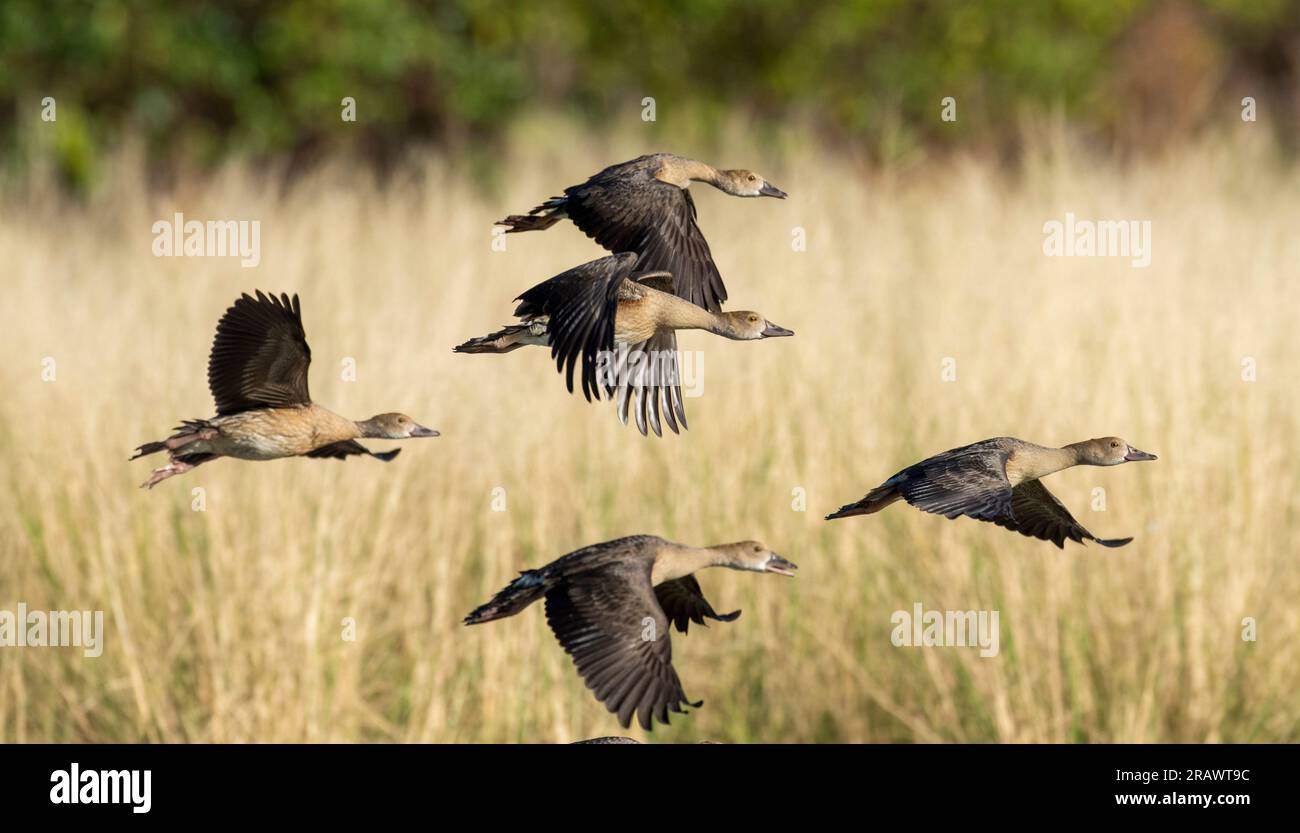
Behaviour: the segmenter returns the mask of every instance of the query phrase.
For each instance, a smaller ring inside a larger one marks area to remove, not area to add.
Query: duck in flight
[[[525,215],[512,215],[499,222],[510,233],[547,229],[566,218],[610,253],[631,252],[640,256],[639,268],[646,271],[664,271],[673,275],[672,293],[711,312],[720,312],[728,294],[707,243],[697,223],[697,210],[689,189],[691,182],[704,182],[732,196],[786,198],[787,194],[751,170],[720,170],[701,161],[659,152],[607,167],[583,183],[564,189],[564,195],[549,199]],[[636,420],[644,435],[647,422],[658,431],[661,400],[665,423],[676,433],[678,420],[686,427],[680,384],[650,384],[635,390]],[[676,349],[675,332],[665,330],[634,347],[634,351],[660,356]],[[620,417],[626,422],[630,399],[624,398],[619,405]]]
[[[355,455],[368,455],[388,462],[399,452],[372,452],[357,442],[358,438],[397,439],[438,436],[440,432],[421,426],[402,413],[384,413],[363,421],[352,421],[311,402],[307,381],[311,353],[305,337],[298,295],[265,295],[257,290],[255,298],[243,293],[220,319],[208,362],[208,382],[218,414],[210,419],[185,420],[168,439],[142,444],[131,459],[167,450],[169,464],[154,470],[142,487],[150,487],[220,456],[261,461],[294,456],[343,459]]]
[[[791,331],[771,323],[759,313],[750,311],[713,312],[686,301],[674,292],[676,277],[664,271],[642,271],[636,253],[620,253],[578,266],[537,285],[520,296],[515,315],[523,321],[454,347],[456,353],[506,353],[527,345],[548,345],[557,367],[565,375],[568,389],[573,392],[575,369],[579,367],[583,392],[588,401],[619,393],[619,415],[626,423],[629,392],[657,384],[677,385],[678,364],[675,348],[655,355],[646,351],[656,336],[684,329],[699,329],[734,340],[756,340],[794,335]],[[646,435],[648,425],[658,435],[662,434],[656,411],[636,410],[638,429]],[[672,409],[662,412],[671,429],[677,431]],[[684,408],[676,411],[685,428]]]
[[[1066,538],[1082,544],[1087,539],[1106,547],[1120,547],[1134,539],[1099,539],[1081,525],[1041,481],[1042,477],[1078,465],[1113,466],[1128,462],[1157,460],[1157,456],[1134,448],[1119,437],[1098,438],[1051,449],[1015,438],[1004,437],[985,440],[938,454],[898,472],[859,500],[827,516],[827,520],[874,513],[901,499],[921,510],[954,519],[962,515],[993,523],[1026,536],[1053,542],[1063,550]]]
[[[754,541],[699,548],[680,545],[655,536],[638,535],[592,545],[568,554],[539,569],[526,571],[463,620],[469,626],[515,615],[539,599],[544,599],[547,622],[587,685],[626,729],[635,715],[643,729],[651,730],[654,718],[667,725],[670,712],[684,713],[683,705],[698,708],[703,703],[689,701],[671,661],[670,624],[685,635],[691,622],[705,626],[705,619],[733,622],[741,611],[718,615],[704,596],[694,573],[709,566],[793,576],[797,566]]]

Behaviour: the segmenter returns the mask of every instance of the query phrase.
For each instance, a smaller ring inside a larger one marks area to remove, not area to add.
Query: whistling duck
[[[352,455],[368,455],[388,462],[400,451],[371,452],[355,440],[359,438],[396,439],[439,436],[439,432],[419,425],[402,413],[384,413],[356,423],[310,401],[307,380],[311,353],[305,337],[298,296],[268,296],[257,290],[255,298],[243,293],[220,319],[208,362],[208,383],[216,405],[217,417],[184,421],[168,439],[140,445],[132,459],[166,450],[170,459],[168,465],[154,470],[142,487],[149,487],[220,456],[262,461],[293,456],[344,459]]]
[[[705,598],[693,573],[704,568],[719,567],[792,576],[797,566],[753,541],[699,548],[684,546],[654,536],[638,535],[592,545],[568,554],[537,570],[527,570],[464,620],[470,626],[514,615],[544,597],[547,622],[588,686],[626,728],[635,714],[643,728],[651,730],[654,717],[667,725],[669,711],[683,713],[683,704],[698,708],[703,702],[689,702],[671,662],[670,624],[685,634],[691,621],[704,626],[706,618],[726,622],[735,620],[741,611],[718,615]]]
[[[655,384],[676,386],[678,368],[675,348],[655,355],[642,346],[656,335],[683,329],[699,329],[735,340],[753,340],[794,335],[791,331],[770,323],[761,314],[750,311],[712,312],[672,294],[676,277],[664,271],[640,271],[637,254],[620,253],[578,266],[537,285],[520,296],[515,315],[524,321],[454,347],[456,353],[506,353],[526,345],[549,345],[558,370],[565,373],[569,391],[574,391],[574,368],[581,359],[583,392],[588,401],[619,389],[620,400],[619,417],[625,422],[631,389],[639,391]],[[649,412],[649,425],[657,435],[662,435],[656,412]],[[640,433],[647,434],[646,412],[636,411]],[[677,431],[671,408],[663,413],[672,431]],[[684,406],[676,400],[677,415],[685,428]]]
[[[641,256],[640,268],[647,271],[663,270],[675,276],[672,293],[710,311],[719,312],[728,295],[708,245],[696,221],[696,207],[688,189],[692,181],[705,182],[732,196],[786,198],[787,194],[749,170],[720,170],[705,163],[666,153],[656,153],[608,167],[581,184],[564,189],[564,196],[551,198],[525,215],[512,215],[499,222],[509,233],[546,229],[565,217],[609,252],[633,252]],[[685,423],[679,384],[651,384],[636,390],[637,425],[645,425],[647,409],[653,412],[648,419],[657,426],[662,399],[666,422],[676,432],[672,411]],[[665,331],[654,334],[647,343],[634,349],[660,356],[676,349],[675,333]],[[625,422],[628,401],[619,404]]]
[[[985,440],[938,454],[898,472],[859,500],[827,516],[827,520],[874,513],[901,499],[922,510],[954,519],[962,515],[993,523],[1024,535],[1052,542],[1063,549],[1066,538],[1082,544],[1086,538],[1108,548],[1126,545],[1134,538],[1099,539],[1081,525],[1039,479],[1075,465],[1112,466],[1128,462],[1157,460],[1156,455],[1135,449],[1119,437],[1098,438],[1053,449],[1014,438],[1006,437]]]

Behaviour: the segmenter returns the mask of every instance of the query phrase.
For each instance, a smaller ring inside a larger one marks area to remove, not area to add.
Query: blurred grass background
[[[1023,14],[964,4],[696,5],[611,14],[573,4],[534,10],[461,3],[141,5],[76,4],[80,19],[17,0],[0,7],[0,107],[6,175],[0,198],[5,303],[0,305],[1,607],[104,609],[107,634],[98,660],[71,649],[0,649],[0,741],[566,741],[619,731],[586,690],[537,610],[470,630],[459,619],[520,571],[592,542],[644,531],[696,545],[756,537],[801,565],[797,580],[710,570],[700,580],[718,610],[744,609],[741,619],[674,639],[675,666],[702,709],[649,736],[664,741],[1293,741],[1300,739],[1296,399],[1300,178],[1293,159],[1294,3],[1035,4]],[[662,149],[762,172],[792,198],[746,202],[696,187],[701,222],[737,308],[756,308],[798,336],[748,345],[688,333],[682,346],[705,353],[705,396],[688,400],[689,433],[645,440],[601,408],[567,395],[543,351],[453,357],[450,346],[506,322],[518,291],[601,252],[568,224],[492,247],[491,224],[614,162]],[[300,293],[314,356],[311,390],[318,401],[353,418],[399,409],[444,432],[439,440],[406,442],[398,460],[217,462],[144,493],[148,462],[126,463],[132,447],[212,408],[203,376],[214,324],[230,301],[253,288]],[[1052,445],[1114,432],[1162,457],[1157,464],[1059,473],[1050,487],[1099,536],[1137,535],[1126,549],[1056,548],[971,521],[949,522],[896,506],[878,516],[824,524],[819,518],[916,458],[979,438],[1009,434]],[[222,258],[153,258],[151,225],[179,210],[189,218],[260,219],[263,257],[256,270]],[[1153,221],[1153,263],[1042,256],[1042,224],[1065,216]],[[1002,650],[893,648],[889,614],[920,601],[929,609],[1000,609]],[[39,121],[39,100],[53,83],[59,121]],[[1188,72],[1125,71],[1156,55]],[[1259,124],[1240,121],[1243,94],[1265,103]],[[958,96],[958,123],[940,123],[938,97]],[[641,122],[641,95],[658,95],[659,122]],[[341,96],[358,98],[358,123],[338,121]],[[1093,487],[1106,488],[1107,512],[1090,511]],[[1242,641],[1242,618],[1258,620],[1258,642]],[[57,381],[41,380],[43,357],[57,360]],[[192,488],[206,490],[206,512],[192,511]],[[945,358],[956,360],[957,381],[940,381]],[[1244,358],[1258,363],[1258,381],[1242,381]]]
[[[590,148],[578,131],[550,128],[559,151],[538,156],[534,130],[501,162],[515,172],[509,193],[487,200],[446,162],[430,158],[422,182],[381,189],[349,167],[315,173],[286,195],[239,168],[185,194],[149,194],[129,172],[84,207],[50,189],[4,206],[0,245],[7,255],[0,445],[7,480],[0,518],[0,601],[106,610],[106,653],[88,661],[77,650],[0,650],[0,737],[6,740],[570,740],[616,729],[547,632],[541,609],[468,631],[458,620],[519,571],[591,542],[642,531],[700,544],[756,537],[802,565],[796,580],[712,571],[701,580],[718,609],[743,608],[742,619],[675,639],[676,665],[701,710],[653,736],[671,740],[1296,740],[1300,675],[1297,547],[1295,263],[1300,184],[1264,144],[1205,144],[1129,171],[1050,146],[1014,182],[975,162],[955,163],[919,181],[875,175],[860,183],[812,150],[760,169],[793,194],[787,203],[698,195],[704,225],[738,307],[755,307],[799,334],[789,341],[740,345],[692,333],[683,346],[704,351],[705,396],[688,401],[692,430],[677,438],[647,439],[564,391],[543,350],[498,357],[452,355],[450,345],[504,321],[517,291],[597,252],[574,228],[510,238],[507,252],[491,251],[491,220],[642,146],[635,135]],[[405,443],[397,461],[218,462],[147,493],[135,488],[151,466],[125,462],[131,448],[184,418],[210,412],[203,371],[214,322],[231,299],[254,286],[300,292],[314,355],[313,396],[349,416],[399,408],[444,431],[440,440]],[[1003,433],[1056,444],[1111,432],[1161,455],[1155,465],[1063,472],[1051,487],[1097,534],[1138,536],[1126,549],[1056,548],[974,522],[949,522],[902,508],[828,525],[819,517],[923,454]],[[176,208],[191,216],[259,216],[264,224],[262,266],[244,271],[232,261],[152,257],[148,225]],[[1153,219],[1154,260],[1144,271],[1120,259],[1048,259],[1041,255],[1041,223],[1063,213]],[[1001,610],[1002,655],[981,660],[974,649],[906,650],[889,645],[889,615],[920,600],[929,608]],[[739,142],[724,164],[757,164],[762,154]],[[1090,512],[1092,487],[1106,488],[1108,512]],[[1257,617],[1259,642],[1241,641],[1244,616]],[[791,251],[791,227],[807,229],[808,251]],[[57,358],[57,382],[40,380],[43,356]],[[1242,382],[1240,361],[1257,360],[1258,382]],[[207,512],[190,511],[193,487],[206,489]],[[957,360],[957,382],[940,381],[944,357]],[[344,358],[357,359],[357,382],[340,381]],[[357,619],[357,642],[341,639],[343,617]],[[491,511],[495,488],[505,488],[508,512]],[[794,488],[807,490],[807,512],[793,511]]]

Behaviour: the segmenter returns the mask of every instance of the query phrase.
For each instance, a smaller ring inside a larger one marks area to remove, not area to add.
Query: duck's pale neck
[[[663,328],[675,330],[690,329],[701,329],[721,335],[725,335],[726,319],[719,315],[675,296],[667,296],[668,300],[660,317],[660,324]]]
[[[334,442],[358,438],[363,436],[361,424],[314,403],[310,403],[304,409],[287,411],[297,421],[305,421],[310,427],[311,432],[318,440]]]
[[[723,554],[713,549],[690,547],[669,542],[665,542],[658,550],[652,571],[651,580],[653,586],[663,582],[685,577],[701,569],[717,566],[725,566],[727,560]]]
[[[720,171],[712,166],[700,161],[676,157],[664,161],[656,177],[661,180],[675,185],[680,188],[687,188],[691,181],[705,182],[716,187],[722,188],[722,179]]]
[[[1039,447],[1031,454],[1026,455],[1020,466],[1020,472],[1023,480],[1031,480],[1040,478],[1079,464],[1080,460],[1080,444],[1073,444],[1058,448]]]
[[[384,438],[383,429],[372,419],[367,419],[353,422],[353,426],[357,432],[353,438]]]

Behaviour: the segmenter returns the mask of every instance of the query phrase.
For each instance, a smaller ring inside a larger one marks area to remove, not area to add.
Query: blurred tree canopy
[[[0,138],[9,167],[47,157],[73,185],[93,179],[97,160],[127,136],[140,139],[151,162],[210,164],[230,155],[303,158],[340,147],[389,161],[414,141],[461,148],[489,146],[523,112],[555,109],[587,119],[639,118],[642,96],[655,96],[659,121],[719,124],[736,111],[777,123],[810,123],[830,140],[876,146],[888,139],[914,146],[976,141],[996,147],[1014,133],[1021,113],[1060,109],[1085,128],[1141,142],[1149,131],[1132,136],[1133,106],[1145,107],[1142,123],[1154,130],[1237,116],[1242,95],[1256,96],[1275,121],[1293,130],[1300,92],[1300,0],[857,0],[672,0],[629,4],[557,0],[529,3],[482,0],[147,0],[3,0],[0,4]],[[946,95],[958,102],[955,124],[938,118]],[[356,123],[340,119],[344,96],[356,100]],[[41,121],[44,98],[56,101],[57,120]]]

